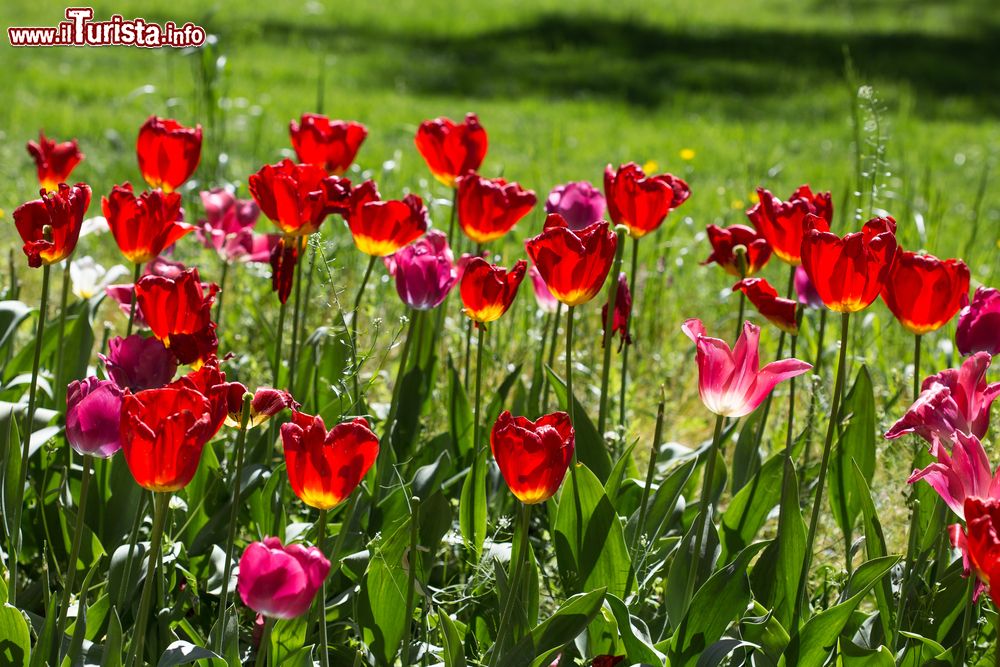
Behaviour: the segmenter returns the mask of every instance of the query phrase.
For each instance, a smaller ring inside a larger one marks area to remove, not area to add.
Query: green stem
[[[294,380],[298,357],[298,346],[299,340],[301,313],[301,292],[303,256],[305,248],[304,242],[305,237],[295,240],[298,245],[297,254],[298,260],[296,265],[295,282],[295,289],[293,307],[293,328],[289,366],[289,375],[288,386],[289,390],[294,392],[295,388]]]
[[[311,300],[312,289],[314,278],[318,243],[322,240],[318,237],[311,245],[310,262],[307,277],[303,302],[302,305],[299,340],[299,351],[303,347],[307,338],[308,324],[308,318]]]
[[[480,326],[478,330],[476,361],[476,371],[474,401],[474,439],[473,454],[478,457],[481,447],[480,439],[481,435],[481,393],[483,362],[483,350],[485,346],[485,326]]]
[[[685,606],[689,605],[695,592],[698,575],[701,564],[701,554],[703,546],[703,538],[707,525],[711,502],[711,489],[714,476],[725,418],[721,415],[717,415],[712,443],[709,451],[702,485],[699,514],[696,520],[697,530],[695,536],[695,547],[690,563],[684,598]]]
[[[411,516],[410,525],[410,542],[408,556],[409,568],[404,610],[407,615],[406,622],[406,629],[401,639],[400,656],[403,666],[407,667],[411,664],[407,648],[412,631],[412,616],[414,609],[415,582],[419,556],[418,547],[420,498],[415,496],[410,499]]]
[[[358,330],[358,322],[360,315],[360,310],[365,288],[373,270],[377,257],[371,256],[355,299],[352,312],[351,329],[351,340],[354,370],[353,378],[354,400],[355,404],[360,404],[359,387],[360,368],[359,361],[357,332]]]
[[[978,602],[973,600],[973,596],[977,579],[977,575],[973,572],[971,572],[967,582],[966,593],[964,597],[965,607],[963,613],[963,620],[961,637],[955,658],[954,667],[962,667],[965,663],[965,657],[968,641],[971,634],[971,630],[973,610],[975,610],[978,619]],[[1000,640],[996,645],[997,657],[997,661],[1000,661]],[[998,632],[1000,632],[1000,626],[998,626]]]
[[[271,648],[271,638],[276,619],[269,617],[265,617],[264,627],[258,647],[258,654],[255,663],[255,667],[269,667],[272,661]]]
[[[272,385],[276,388],[280,387],[281,355],[283,340],[283,332],[285,324],[287,306],[287,302],[282,302],[279,307],[279,313],[276,331],[274,354],[272,369]]]
[[[514,540],[514,546],[518,547],[511,557],[512,558],[508,572],[507,589],[507,595],[503,606],[496,639],[489,662],[490,667],[497,665],[504,652],[510,630],[511,617],[521,588],[519,584],[523,577],[529,551],[530,506],[521,502],[517,526],[517,534]]]
[[[329,574],[322,582],[319,596],[316,602],[318,615],[318,619],[320,634],[320,662],[322,667],[329,667],[329,658],[328,653],[329,645],[327,635],[326,606],[326,583],[329,578]],[[328,515],[328,510],[320,510],[319,518],[317,524],[317,543],[322,553],[325,550],[326,530]]]
[[[126,337],[131,336],[133,329],[135,316],[137,308],[137,291],[136,287],[141,275],[142,267],[142,263],[136,263],[134,267],[132,291],[128,322],[126,332]]]
[[[60,305],[58,321],[58,336],[56,356],[55,377],[57,383],[62,379],[64,352],[65,326],[68,295],[70,283],[69,259],[66,259],[64,263],[60,299]],[[67,460],[67,466],[69,466],[71,458],[71,454],[69,454]],[[71,452],[71,448],[67,448],[67,451]],[[65,392],[65,386],[61,389]]]
[[[409,311],[409,318],[406,336],[400,356],[389,410],[386,420],[382,438],[382,445],[378,455],[377,474],[378,480],[374,493],[373,508],[377,505],[381,497],[383,488],[387,487],[390,481],[389,474],[391,467],[393,440],[395,436],[396,422],[402,387],[415,334],[416,322],[422,312],[418,310]]]
[[[449,247],[455,249],[454,239],[456,216],[457,192],[457,187],[452,187],[452,194],[451,208],[449,216],[448,237]]]
[[[42,268],[42,284],[37,329],[34,343],[33,362],[26,419],[23,425],[22,444],[18,483],[16,488],[13,509],[13,546],[8,556],[10,561],[8,595],[10,604],[16,607],[16,598],[18,563],[21,547],[21,521],[24,490],[27,480],[27,472],[29,464],[30,439],[34,424],[37,395],[37,389],[41,352],[48,304],[50,273],[50,265],[46,264]]]
[[[133,667],[137,664],[144,664],[143,653],[145,636],[149,620],[150,607],[153,595],[154,581],[157,577],[156,571],[160,553],[163,534],[169,502],[169,493],[153,493],[154,514],[153,525],[151,534],[146,576],[144,582],[139,612],[135,626],[135,636],[133,640],[127,663],[129,667]]]
[[[611,280],[608,288],[607,307],[607,312],[605,317],[602,343],[603,347],[603,356],[601,390],[599,405],[598,434],[603,437],[606,425],[611,354],[611,344],[620,270],[624,248],[624,244],[619,236],[613,265],[610,274]]]
[[[566,390],[567,396],[566,405],[571,424],[575,424],[575,402],[573,386],[573,372],[572,359],[574,327],[574,316],[575,306],[569,305],[567,311],[566,338],[566,351],[565,355],[566,367]],[[572,464],[571,468],[575,476],[575,468],[577,461],[577,452],[574,447]]]
[[[661,386],[661,395],[657,410],[657,416],[653,439],[651,443],[646,477],[640,500],[638,522],[629,548],[630,558],[629,570],[624,590],[626,597],[630,593],[632,584],[636,574],[635,564],[637,560],[637,550],[640,536],[645,534],[645,528],[650,492],[654,477],[661,439],[664,418],[665,398],[663,389]]]
[[[124,574],[115,605],[117,609],[121,609],[124,603],[126,593],[131,576],[132,564],[136,546],[138,541],[138,535],[144,515],[147,496],[145,490],[142,490],[139,501],[139,505],[136,511],[132,527],[129,532],[128,549],[128,555],[126,561]]]
[[[341,555],[353,522],[359,502],[359,493],[355,492],[349,500],[347,508],[331,554],[331,569],[327,579],[331,579],[338,571],[342,560]]]
[[[52,663],[58,666],[61,662],[61,645],[66,626],[70,595],[72,595],[76,571],[76,564],[79,556],[82,540],[86,506],[91,477],[92,456],[84,454],[80,491],[80,495],[74,532],[64,585],[61,597],[59,618],[56,632],[53,643],[51,655],[54,659]]]
[[[229,262],[223,259],[219,286],[219,290],[216,297],[216,305],[214,321],[217,323],[221,322],[223,307],[223,300],[225,293],[227,280],[229,269]]]
[[[552,335],[547,360],[547,364],[549,368],[554,369],[555,365],[555,357],[558,340],[558,331],[563,303],[557,302],[556,310],[554,314]],[[546,373],[543,379],[543,388],[541,406],[541,412],[547,412],[548,402],[548,396],[551,384],[548,380],[548,374]]]
[[[843,312],[841,316],[841,334],[840,349],[833,396],[821,463],[809,528],[805,552],[801,569],[790,631],[796,633],[804,607],[808,582],[808,576],[811,565],[820,512],[823,504],[825,484],[831,458],[834,435],[837,429],[840,412],[840,406],[844,388],[847,358],[847,350],[850,320],[850,312]]]
[[[621,382],[619,400],[619,424],[624,427],[626,419],[626,395],[628,372],[627,374],[629,353],[632,346],[626,345],[623,351],[622,359]],[[633,237],[631,264],[631,269],[629,277],[629,286],[631,295],[633,300],[633,304],[638,303],[638,296],[636,292],[636,282],[638,266],[639,237]],[[634,313],[631,325],[634,331],[636,327]]]

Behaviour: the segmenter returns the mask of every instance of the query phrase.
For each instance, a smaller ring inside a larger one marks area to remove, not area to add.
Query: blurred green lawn
[[[116,13],[155,21],[196,22],[217,36],[219,119],[210,126],[207,97],[196,70],[213,59],[166,49],[98,48],[12,49],[4,38],[0,54],[0,208],[7,212],[0,237],[6,247],[16,241],[8,213],[37,190],[24,143],[43,128],[53,137],[78,137],[87,158],[74,175],[94,186],[95,199],[123,180],[139,178],[134,155],[135,132],[150,113],[207,125],[206,159],[196,176],[198,187],[226,180],[240,184],[262,164],[289,154],[287,122],[316,107],[318,73],[325,81],[324,113],[364,122],[371,132],[358,157],[361,167],[378,178],[384,196],[399,196],[405,188],[441,198],[448,194],[431,180],[412,143],[413,132],[423,118],[477,111],[489,133],[490,149],[482,171],[520,181],[541,196],[560,181],[586,179],[599,183],[605,163],[650,161],[689,180],[694,194],[662,232],[643,242],[642,316],[634,356],[640,368],[629,398],[639,417],[632,434],[646,446],[658,383],[666,382],[671,400],[667,436],[690,442],[705,436],[706,422],[694,390],[688,342],[678,332],[684,317],[703,317],[711,330],[730,336],[736,313],[727,278],[715,267],[697,266],[708,252],[703,236],[704,225],[742,223],[755,185],[763,185],[785,197],[801,182],[832,191],[842,214],[852,188],[852,88],[844,78],[848,53],[860,83],[873,85],[879,101],[878,131],[887,140],[876,205],[898,217],[901,243],[947,257],[967,253],[975,283],[989,281],[998,262],[1000,199],[994,195],[1000,138],[1000,11],[994,0],[768,1],[498,0],[488,3],[424,0],[355,3],[101,0],[93,3],[98,19]],[[868,345],[854,350],[873,365],[880,395],[889,398],[907,383],[910,340],[879,303],[864,321]],[[0,14],[10,25],[55,25],[62,17],[62,4],[6,0]],[[599,370],[595,305],[582,308],[581,386]],[[519,242],[533,234],[542,216],[537,212],[497,250],[508,264],[524,254]],[[950,327],[928,341],[925,372],[947,364]],[[81,249],[106,261],[117,261],[110,239],[85,240]],[[527,327],[535,309],[527,289],[513,314]],[[507,346],[502,361],[532,360],[532,346]],[[390,323],[395,301],[387,284],[376,313]],[[906,466],[908,456],[879,445],[894,473]],[[354,272],[360,261],[345,241],[337,261]],[[880,492],[895,505],[903,484],[896,476]],[[765,275],[784,286],[786,269],[774,262]],[[437,225],[446,226],[447,208],[434,208]],[[903,407],[887,405],[882,419],[889,422]],[[228,156],[217,171],[211,164],[220,152]],[[840,230],[854,223],[839,215]],[[978,206],[984,176],[989,184]]]

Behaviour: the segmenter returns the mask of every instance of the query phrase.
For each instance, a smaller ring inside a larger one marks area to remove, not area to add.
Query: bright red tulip
[[[38,180],[41,188],[47,191],[56,191],[60,183],[67,182],[72,171],[86,157],[80,151],[76,140],[58,143],[53,140],[46,138],[43,131],[39,131],[39,142],[27,141],[27,150],[35,162]]]
[[[79,237],[84,215],[91,201],[91,189],[87,185],[80,183],[71,187],[61,183],[57,191],[45,193],[38,199],[22,204],[14,210],[13,215],[15,226],[24,243],[23,250],[28,259],[28,265],[34,268],[59,262],[69,256],[75,248]],[[44,234],[46,225],[51,228],[51,237],[47,241]]]
[[[299,162],[323,167],[330,174],[339,176],[346,172],[354,160],[361,145],[367,136],[367,130],[364,125],[351,121],[335,120],[331,121],[327,116],[315,114],[302,114],[300,122],[290,121],[290,138]]]
[[[293,398],[289,392],[268,387],[260,387],[255,391],[251,400],[249,419],[247,429],[260,425],[287,408],[296,410],[301,406]],[[229,426],[238,428],[241,424],[243,396],[249,392],[245,386],[236,382],[226,384],[227,394],[227,415],[224,423]]]
[[[896,223],[892,217],[875,218],[865,223],[861,232],[851,233],[841,238],[829,232],[827,223],[822,219],[811,215],[806,218],[809,229],[804,235],[802,249],[802,262],[810,280],[826,306],[835,312],[858,312],[868,307],[878,296],[887,279],[897,245],[895,237]]]
[[[159,188],[167,192],[172,192],[181,186],[193,173],[199,164],[202,145],[202,129],[199,124],[192,128],[186,127],[174,120],[151,116],[140,129],[136,145],[139,167],[145,181],[153,188]]]
[[[713,224],[706,227],[707,237],[714,251],[703,261],[702,266],[715,262],[728,273],[741,279],[753,275],[766,265],[771,256],[772,250],[766,239],[751,228],[743,225],[735,225],[725,228],[721,228]],[[745,248],[743,271],[741,272],[736,248]]]
[[[792,195],[787,202],[783,202],[764,188],[757,188],[758,203],[748,211],[747,215],[754,227],[768,242],[778,257],[785,262],[798,266],[801,262],[801,249],[803,236],[806,230],[806,216],[810,214],[817,216],[824,220],[828,229],[832,222],[833,210],[832,198],[829,192],[813,193],[808,185],[802,185]]]
[[[750,278],[739,281],[734,285],[733,290],[742,292],[756,308],[759,313],[780,329],[792,335],[798,335],[797,306],[796,301],[778,296],[776,289],[764,278]]]
[[[445,117],[424,121],[418,129],[415,139],[416,146],[435,178],[448,187],[454,187],[457,178],[468,172],[478,170],[487,152],[488,141],[486,131],[480,124],[477,115],[469,112],[463,122],[459,124]]]
[[[422,236],[428,229],[428,213],[422,199],[414,194],[407,195],[401,200],[382,201],[373,181],[366,181],[352,190],[346,218],[355,243],[358,249],[371,256],[384,257],[393,254]]]
[[[186,364],[202,361],[215,354],[218,346],[215,323],[211,321],[211,311],[218,289],[217,285],[209,284],[206,289],[199,278],[197,269],[188,269],[175,279],[152,275],[143,276],[135,286],[138,303],[147,324],[158,339],[177,356],[179,362]]]
[[[534,191],[525,190],[517,183],[509,183],[502,178],[488,179],[474,173],[470,173],[457,179],[457,213],[459,224],[467,236],[477,244],[485,244],[500,238],[512,229],[535,205],[537,200]]]
[[[195,227],[181,221],[181,196],[177,193],[168,193],[161,190],[145,191],[136,198],[131,184],[115,185],[108,196],[102,198],[103,213],[119,248],[125,257],[134,264],[148,263],[182,237],[192,231]]]
[[[615,309],[612,326],[612,336],[616,333],[620,335],[621,346],[632,344],[632,339],[629,333],[629,328],[632,306],[632,298],[627,277],[624,272],[619,272],[615,302]],[[608,305],[607,301],[602,308],[601,315],[602,331],[607,319]],[[602,346],[604,340],[602,336]]]
[[[537,267],[550,291],[562,303],[574,306],[590,301],[602,288],[613,263],[618,241],[617,235],[604,220],[577,231],[571,230],[559,214],[548,214],[542,234],[526,241],[525,245],[529,256]]]
[[[663,174],[647,176],[641,168],[634,163],[628,163],[620,166],[616,173],[610,164],[606,167],[604,179],[605,196],[610,217],[615,224],[622,224],[628,227],[630,235],[634,238],[639,238],[657,229],[664,221],[669,213],[685,202],[690,197],[690,188],[685,181],[671,174]]]
[[[917,335],[922,335],[939,329],[949,322],[960,310],[964,301],[968,301],[970,274],[968,267],[963,261],[956,259],[941,260],[931,255],[924,255],[898,248],[881,291],[882,298],[891,312],[908,331]]]
[[[348,179],[335,176],[328,176],[322,167],[311,164],[297,164],[285,158],[281,163],[265,165],[247,179],[250,193],[264,214],[278,226],[284,234],[292,236],[307,235],[314,233],[329,214],[343,211],[350,195],[350,183]]]
[[[225,373],[220,370],[218,361],[216,357],[210,356],[198,368],[184,375],[167,385],[170,388],[183,388],[194,389],[207,398],[210,404],[210,423],[211,439],[221,428],[229,414],[231,396],[238,391],[240,396],[247,391],[244,385],[234,382],[227,382]]]
[[[558,490],[571,463],[575,444],[575,432],[568,415],[564,411],[545,415],[534,422],[522,416],[515,417],[508,411],[503,411],[492,428],[490,442],[494,458],[511,492],[524,504],[538,504],[551,498]]]
[[[994,604],[1000,606],[1000,499],[992,498],[972,498],[965,499],[965,514],[967,525],[966,544],[971,565],[980,580],[988,586],[990,596]],[[997,582],[997,587],[992,586],[993,582]]]
[[[281,426],[281,435],[285,453],[288,477],[293,490],[304,503],[321,510],[333,508],[348,497],[357,487],[377,458],[379,447],[378,438],[370,429],[366,419],[358,418],[339,424],[328,432],[321,417],[316,417],[295,411],[292,416],[292,421]]]
[[[508,310],[517,294],[518,289],[525,275],[527,264],[526,260],[519,260],[510,271],[502,267],[490,264],[480,257],[474,257],[468,263],[463,273],[460,284],[460,294],[464,307],[463,312],[475,322],[477,328],[484,324],[497,320]]]

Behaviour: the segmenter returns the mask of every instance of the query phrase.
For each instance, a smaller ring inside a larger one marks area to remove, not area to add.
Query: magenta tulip
[[[969,355],[975,352],[984,351],[995,357],[1000,351],[1000,289],[981,287],[976,290],[972,302],[964,306],[959,314],[956,337],[957,348],[964,355]]]
[[[823,302],[811,281],[805,269],[801,265],[795,268],[794,285],[798,302],[803,305],[815,309],[820,309],[824,307]]]
[[[602,193],[588,181],[568,183],[556,186],[549,194],[545,204],[546,213],[558,213],[565,219],[570,229],[577,231],[603,219],[606,207],[606,202]]]
[[[700,397],[707,408],[717,415],[734,418],[746,416],[755,410],[778,383],[807,372],[812,368],[811,364],[792,358],[777,361],[760,368],[758,354],[760,328],[747,321],[733,350],[722,340],[705,336],[704,326],[699,319],[688,319],[681,329],[696,345]]]
[[[384,258],[384,262],[389,274],[395,278],[396,287],[400,298],[407,306],[417,310],[427,310],[435,308],[442,303],[458,280],[458,271],[445,233],[437,230],[431,230],[419,240]]]
[[[200,195],[206,215],[205,219],[200,220],[194,233],[206,248],[213,249],[227,262],[240,261],[266,263],[274,246],[279,242],[280,234],[258,234],[253,231],[261,211],[254,201],[237,199],[229,189],[217,188],[210,191],[202,191]]]
[[[923,480],[930,484],[954,513],[964,520],[964,504],[967,497],[1000,498],[1000,471],[994,474],[982,444],[977,437],[956,432],[952,440],[947,444],[951,446],[950,455],[944,443],[935,438],[932,450],[938,461],[921,470],[915,470],[907,481],[911,484]]]
[[[66,438],[73,449],[82,455],[91,455],[103,458],[110,457],[121,448],[119,430],[122,401],[122,391],[111,380],[100,380],[95,377],[89,377],[83,380],[70,383],[67,388]]]
[[[138,334],[133,334],[125,338],[119,337],[112,338],[108,343],[108,355],[100,354],[98,356],[104,364],[109,378],[120,388],[134,392],[161,387],[169,383],[173,378],[178,366],[176,358],[159,340],[153,337],[146,338]]]
[[[283,545],[278,537],[270,537],[261,542],[254,542],[247,546],[240,560],[237,587],[242,600],[246,606],[268,617],[279,619],[291,619],[302,615],[309,609],[316,594],[330,570],[330,563],[316,547],[307,548],[298,544]]]
[[[559,303],[549,289],[537,268],[533,265],[529,270],[529,274],[536,299],[540,310],[547,313],[551,313],[557,310]]]

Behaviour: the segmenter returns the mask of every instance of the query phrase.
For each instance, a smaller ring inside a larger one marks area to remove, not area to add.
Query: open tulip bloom
[[[967,265],[959,259],[941,260],[933,256],[897,249],[881,293],[883,300],[896,318],[907,330],[916,335],[922,335],[939,329],[948,323],[959,311],[968,298],[970,275]]]
[[[621,165],[616,172],[609,163],[605,169],[604,182],[605,195],[609,214],[613,223],[625,225],[629,230],[630,236],[637,239],[657,229],[664,221],[670,212],[685,202],[690,197],[690,188],[684,180],[670,174],[647,176],[641,168],[633,162]]]
[[[995,475],[980,439],[957,431],[948,442],[943,442],[935,436],[932,452],[938,460],[921,470],[915,470],[907,481],[910,485],[922,480],[930,484],[951,510],[961,519],[966,520],[964,510],[966,498],[977,497],[1000,499],[1000,470]]]
[[[488,146],[487,134],[475,113],[468,113],[463,123],[456,123],[448,118],[442,117],[422,122],[415,136],[415,145],[436,179],[448,187],[455,187],[457,178],[467,173],[478,170],[485,156]]]
[[[716,263],[731,275],[742,278],[755,274],[766,265],[770,258],[772,250],[766,239],[751,228],[744,225],[735,225],[725,228],[721,228],[715,225],[708,225],[706,229],[707,236],[713,251],[701,264]],[[741,267],[737,248],[743,248],[743,264]]]
[[[830,192],[813,193],[808,185],[801,185],[787,201],[783,202],[764,188],[757,187],[758,203],[746,213],[753,226],[767,241],[774,252],[781,260],[794,266],[801,264],[801,249],[803,236],[806,229],[806,215],[814,215],[824,220],[827,230],[832,222],[833,214],[832,198]]]
[[[140,279],[135,288],[137,300],[147,324],[158,339],[176,355],[179,362],[186,364],[204,361],[217,351],[218,341],[215,331],[216,325],[211,320],[211,310],[219,286],[210,283],[206,290],[199,278],[197,269],[187,269],[176,279],[147,275]]]
[[[128,273],[128,269],[122,265],[118,264],[106,269],[89,256],[85,256],[70,261],[69,270],[73,294],[79,298],[86,300],[104,291],[107,286]]]
[[[580,305],[593,299],[602,288],[613,263],[619,238],[606,221],[600,221],[578,231],[571,230],[565,221],[559,214],[548,214],[542,233],[525,242],[527,252],[552,294],[561,302],[570,306]]]
[[[193,173],[200,162],[202,143],[202,129],[200,124],[193,128],[183,126],[175,120],[151,116],[139,130],[136,147],[139,167],[145,181],[153,188],[159,188],[166,192],[172,192],[180,187]]]
[[[325,169],[329,174],[338,176],[344,174],[353,162],[361,145],[367,137],[368,131],[364,125],[352,121],[330,120],[327,116],[316,114],[302,114],[300,121],[291,121],[289,127],[291,141],[299,162],[316,165]]]
[[[260,542],[253,542],[247,546],[240,560],[237,588],[244,605],[267,617],[275,619],[292,619],[300,616],[308,611],[330,570],[331,564],[318,548],[294,544],[283,545],[278,537],[269,537]]]
[[[268,261],[273,248],[279,241],[282,235],[274,234],[258,234],[253,231],[261,211],[254,201],[237,199],[229,189],[217,188],[210,191],[202,191],[200,195],[206,218],[198,221],[194,234],[205,247],[216,251],[225,262],[241,261],[263,263]]]
[[[160,190],[144,191],[137,198],[130,183],[114,186],[108,196],[102,198],[103,212],[117,245],[125,257],[134,264],[141,264],[151,261],[184,236],[194,230],[193,226],[181,221],[181,196],[177,193],[170,193]]]
[[[367,181],[352,191],[349,209],[345,215],[354,241],[359,250],[373,257],[383,257],[393,254],[422,236],[428,229],[428,213],[422,199],[414,194],[407,195],[401,200],[382,200],[373,181]]]
[[[459,225],[465,234],[476,243],[482,245],[500,238],[512,229],[536,204],[536,197],[533,191],[523,189],[519,184],[512,182],[508,183],[504,178],[488,179],[474,173],[470,173],[457,179],[457,197],[456,202]]]
[[[35,163],[38,180],[41,188],[47,191],[55,191],[61,183],[67,182],[73,170],[85,157],[79,149],[78,143],[75,139],[64,142],[57,142],[45,136],[44,131],[39,131],[39,141],[28,141],[26,148]]]
[[[248,178],[249,191],[262,212],[287,236],[304,236],[314,233],[329,214],[343,211],[350,194],[350,180],[334,176],[329,176],[322,167],[311,164],[296,164],[288,158],[276,164],[265,165]]]
[[[56,191],[42,194],[40,198],[20,205],[13,212],[15,226],[24,243],[23,250],[28,259],[29,266],[35,268],[60,262],[69,256],[75,248],[80,234],[84,215],[91,201],[91,188],[81,182],[72,187],[62,183]],[[46,239],[45,228],[51,229],[51,236]]]
[[[104,364],[107,375],[119,388],[135,392],[164,386],[172,380],[176,372],[178,365],[176,357],[161,341],[154,337],[145,337],[138,334],[133,334],[126,337],[114,337],[108,341],[108,354],[99,354],[98,357]]]
[[[491,431],[490,442],[492,453],[510,490],[521,502],[529,505],[541,503],[552,497],[558,490],[572,461],[575,442],[575,433],[568,414],[561,412],[544,415],[534,422],[522,416],[514,417],[507,410],[500,414]]]

